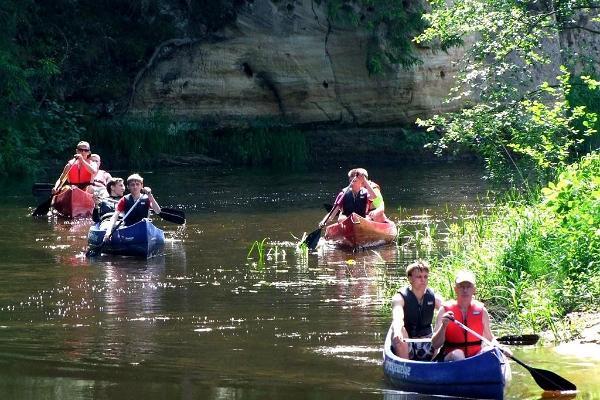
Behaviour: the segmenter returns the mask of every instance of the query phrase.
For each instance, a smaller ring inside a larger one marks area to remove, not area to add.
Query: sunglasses
[[[90,149],[79,148],[76,149],[77,151],[90,152]]]

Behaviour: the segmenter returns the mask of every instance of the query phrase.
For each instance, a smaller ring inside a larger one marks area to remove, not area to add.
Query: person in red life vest
[[[347,187],[339,193],[334,203],[334,209],[327,214],[319,224],[319,227],[324,227],[330,219],[340,211],[338,222],[343,220],[350,216],[354,212],[362,217],[373,216],[378,219],[371,218],[374,220],[385,220],[383,213],[383,202],[381,200],[380,209],[375,210],[372,205],[375,199],[381,198],[381,194],[374,190],[372,184],[368,179],[368,172],[362,168],[355,168],[348,171],[349,185],[349,191]],[[379,185],[376,189],[379,190]]]
[[[101,163],[101,157],[97,154],[91,154],[91,160],[95,162],[98,168],[96,173],[93,178],[93,186],[94,192],[100,193],[107,192],[108,196],[108,192],[106,189],[107,184],[112,178],[111,174],[104,170],[100,169]]]
[[[92,181],[93,176],[97,173],[98,168],[95,162],[91,160],[90,146],[88,142],[84,141],[80,141],[76,147],[76,153],[70,161],[64,166],[63,173],[68,172],[67,183],[70,185],[76,186],[83,190],[87,190]],[[59,178],[56,182],[52,190],[52,194],[58,193],[61,188],[59,187],[61,183]]]
[[[454,289],[457,299],[443,303],[439,311],[432,339],[433,348],[439,349],[444,361],[457,361],[477,354],[482,351],[482,341],[478,338],[452,322],[452,318],[461,322],[491,342],[496,342],[490,328],[490,321],[488,312],[483,304],[473,298],[476,291],[474,274],[469,271],[461,271],[456,276]]]
[[[422,361],[429,361],[433,358],[434,350],[431,342],[406,342],[405,339],[426,338],[432,338],[432,323],[435,310],[439,309],[443,301],[442,297],[428,287],[429,264],[421,259],[407,266],[406,274],[410,286],[399,290],[392,298],[392,326],[393,330],[392,343],[393,351],[398,357]]]
[[[127,186],[130,192],[119,200],[115,208],[116,211],[111,218],[106,231],[107,233],[104,237],[104,241],[108,240],[119,215],[124,215],[128,213],[132,207],[135,207],[123,222],[123,226],[128,226],[140,221],[148,216],[150,208],[157,214],[161,213],[161,209],[153,195],[150,187],[143,187],[143,178],[138,174],[132,174],[127,179]],[[140,201],[136,203],[139,198]]]

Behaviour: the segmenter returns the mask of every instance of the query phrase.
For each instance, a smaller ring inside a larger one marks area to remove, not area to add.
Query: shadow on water
[[[380,309],[389,301],[381,289],[383,279],[402,280],[405,265],[417,256],[403,247],[391,246],[354,253],[325,248],[308,255],[294,246],[303,233],[312,231],[324,214],[322,203],[331,202],[345,180],[346,166],[333,170],[295,174],[225,169],[141,171],[161,205],[186,210],[187,224],[183,227],[156,220],[168,239],[162,256],[146,260],[105,256],[90,260],[84,257],[89,220],[72,221],[28,217],[35,201],[30,195],[1,195],[0,275],[0,394],[11,399],[48,398],[102,399],[159,398],[256,399],[269,398],[306,399],[419,399],[427,397],[390,391],[384,380],[381,365],[381,347],[390,317]],[[446,165],[372,168],[371,177],[382,185],[388,217],[407,226],[424,218],[442,223],[447,216],[479,209],[486,190],[475,167]],[[595,380],[599,367],[596,361],[583,365],[545,349],[538,362],[581,384],[584,395],[600,392]],[[514,366],[515,377],[509,388],[507,398],[540,398],[541,394],[529,376]],[[263,260],[248,252],[253,242],[266,239]],[[522,349],[516,353],[522,360],[536,360],[538,350]]]

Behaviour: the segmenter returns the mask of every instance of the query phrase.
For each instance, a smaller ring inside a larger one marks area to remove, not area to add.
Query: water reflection
[[[5,201],[0,216],[0,252],[4,259],[0,274],[0,364],[11,365],[0,372],[0,393],[10,399],[59,398],[62,392],[73,398],[148,399],[169,398],[242,399],[275,398],[298,399],[420,399],[426,397],[390,391],[383,379],[380,348],[389,325],[389,313],[381,312],[381,305],[389,301],[380,290],[383,278],[404,279],[404,267],[416,256],[405,243],[354,253],[324,248],[308,255],[295,246],[304,231],[313,231],[324,213],[320,205],[335,195],[347,167],[341,165],[339,170],[289,174],[220,168],[197,171],[162,171],[152,175],[153,186],[163,205],[187,210],[187,223],[184,228],[155,220],[168,237],[163,255],[149,260],[104,256],[91,260],[85,258],[87,222],[28,218],[29,196]],[[474,167],[411,167],[368,169],[383,187],[388,215],[408,228],[428,215],[432,225],[444,222],[443,216],[463,208],[476,209],[484,188]],[[557,372],[580,384],[583,397],[600,391],[593,378],[600,372],[598,362],[575,360]],[[540,398],[541,393],[527,372],[517,368],[506,398]],[[516,349],[516,356],[552,370],[567,357]],[[264,259],[247,254],[252,243],[267,238]]]

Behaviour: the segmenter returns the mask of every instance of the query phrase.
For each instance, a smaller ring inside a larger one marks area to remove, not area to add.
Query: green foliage
[[[465,101],[468,107],[458,112],[434,117],[419,124],[442,133],[444,137],[436,143],[438,151],[470,149],[484,157],[490,178],[515,183],[544,182],[553,177],[553,170],[564,166],[586,148],[584,140],[596,131],[597,118],[594,109],[588,110],[585,102],[578,102],[576,96],[571,96],[571,76],[564,67],[556,79],[540,83],[539,76],[551,70],[554,47],[543,44],[555,41],[559,31],[573,27],[575,12],[588,13],[592,4],[571,0],[532,4],[519,1],[460,0],[449,3],[439,0],[433,3],[433,11],[424,16],[430,26],[414,40],[420,43],[427,43],[445,48],[468,38],[470,43],[454,88],[448,101]]]
[[[450,275],[459,270],[467,268],[473,270],[478,278],[478,295],[488,306],[495,317],[501,319],[510,316],[516,326],[536,330],[551,329],[558,335],[556,324],[563,315],[572,311],[582,311],[592,309],[600,293],[599,276],[600,270],[600,154],[594,153],[564,170],[556,180],[541,191],[541,198],[537,194],[527,199],[513,200],[498,206],[487,215],[468,221],[451,225],[448,237],[448,256],[438,260],[436,269],[445,271]]]
[[[125,109],[133,80],[137,72],[143,67],[159,44],[168,39],[196,36],[222,27],[236,18],[238,8],[246,2],[242,0],[192,0],[183,2],[178,0],[148,0],[133,2],[114,0],[85,1],[81,0],[2,0],[0,4],[0,176],[21,176],[37,172],[40,166],[49,160],[67,157],[77,140],[82,139],[87,125],[91,125],[93,136],[102,128],[97,125],[109,126],[114,123],[91,121],[113,117]],[[127,145],[140,139],[139,134],[128,140],[114,139],[114,143]],[[123,128],[136,131],[142,128],[125,121]],[[142,164],[145,153],[135,158],[138,153],[132,152],[136,164]],[[154,146],[151,133],[145,140]],[[118,127],[122,121],[113,124]]]
[[[256,126],[244,129],[229,129],[216,132],[208,144],[208,154],[216,154],[239,165],[267,165],[289,169],[300,169],[305,167],[309,156],[304,134],[294,129]]]
[[[422,62],[415,54],[412,38],[424,30],[425,24],[421,17],[423,10],[420,2],[416,1],[388,0],[327,0],[327,7],[329,18],[338,23],[366,29],[371,36],[367,52],[366,66],[370,74],[378,75],[397,65],[407,69]]]

